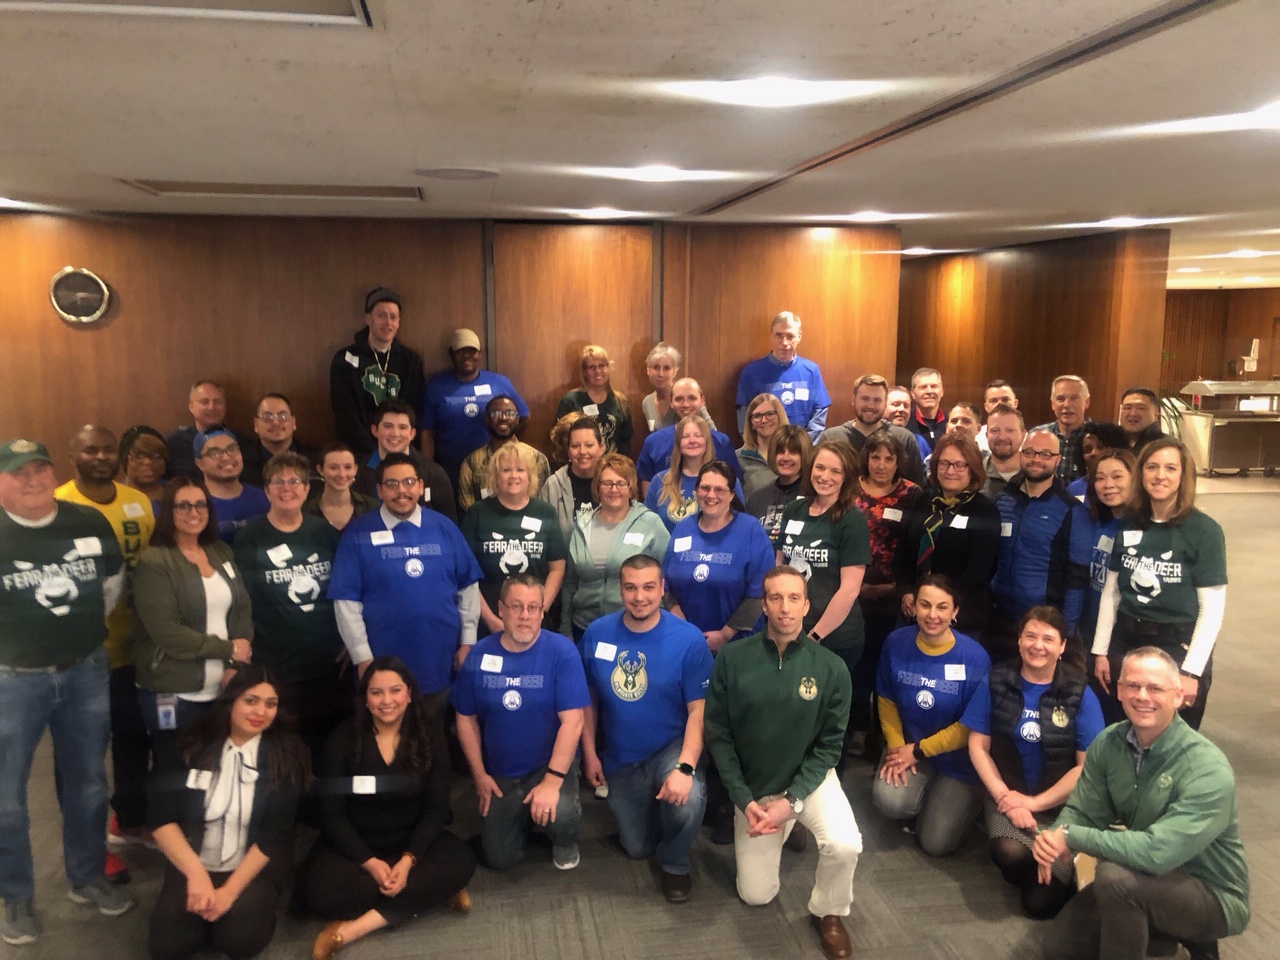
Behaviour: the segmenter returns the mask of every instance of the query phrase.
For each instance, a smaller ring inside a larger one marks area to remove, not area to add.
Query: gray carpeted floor
[[[479,872],[471,888],[475,906],[467,918],[442,912],[421,918],[398,933],[371,937],[341,954],[345,958],[492,958],[496,960],[677,960],[681,958],[762,958],[821,957],[805,911],[816,853],[784,854],[782,892],[776,902],[763,908],[745,908],[734,896],[732,847],[713,847],[704,837],[695,845],[694,899],[681,907],[665,903],[649,866],[628,861],[607,843],[614,829],[606,804],[584,792],[585,820],[581,866],[565,874],[551,868],[548,851],[533,847],[530,861],[505,875]],[[1201,506],[1223,523],[1227,533],[1231,582],[1226,624],[1220,642],[1204,732],[1220,744],[1235,765],[1241,821],[1252,874],[1253,923],[1245,935],[1223,942],[1223,958],[1270,960],[1279,954],[1280,821],[1275,808],[1280,787],[1280,701],[1272,649],[1280,614],[1280,589],[1269,557],[1280,541],[1280,497],[1261,493],[1201,497]],[[855,881],[856,898],[849,924],[857,957],[866,959],[997,960],[1037,957],[1038,925],[1019,916],[1016,897],[999,879],[977,830],[959,854],[943,862],[924,858],[909,836],[877,817],[869,805],[870,767],[853,763],[845,784],[864,836],[865,851]],[[160,855],[146,851],[127,851],[141,908],[115,920],[102,917],[67,901],[47,741],[37,759],[30,790],[38,876],[37,905],[46,933],[37,944],[17,949],[0,944],[0,958],[90,958],[130,960],[145,957],[145,924],[159,884]],[[321,924],[283,919],[266,958],[309,957],[311,942]],[[465,836],[476,831],[475,800],[464,782],[455,791],[456,831]]]

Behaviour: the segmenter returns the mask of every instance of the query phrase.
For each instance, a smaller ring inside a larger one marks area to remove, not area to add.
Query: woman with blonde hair
[[[758,490],[771,484],[776,478],[768,463],[769,441],[788,420],[785,408],[779,398],[769,393],[761,393],[754,397],[748,405],[743,433],[743,446],[736,451],[737,458],[742,468],[743,477],[742,484],[747,499]]]
[[[556,411],[557,419],[574,410],[598,419],[607,452],[619,452],[630,457],[634,428],[628,401],[624,395],[611,386],[612,363],[606,350],[601,345],[589,344],[583,348],[581,356],[582,388],[569,391],[561,400]]]
[[[668,530],[672,530],[678,522],[696,511],[697,505],[695,494],[698,473],[703,466],[716,458],[710,428],[697,414],[683,418],[676,426],[676,443],[673,450],[669,469],[656,473],[650,485],[645,500],[645,505],[660,517]],[[735,493],[741,503],[742,497],[741,485],[735,482]]]

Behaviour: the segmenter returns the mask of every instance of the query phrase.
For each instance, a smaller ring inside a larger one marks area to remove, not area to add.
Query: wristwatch
[[[674,769],[681,773],[692,777],[695,773],[695,766],[683,761],[677,763]]]
[[[803,812],[804,806],[804,801],[789,791],[784,794],[784,798],[788,801],[792,808],[794,813],[798,815]]]

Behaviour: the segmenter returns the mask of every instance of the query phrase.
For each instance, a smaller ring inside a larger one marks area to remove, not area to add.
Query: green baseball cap
[[[52,460],[45,445],[39,442],[19,438],[8,441],[0,445],[0,473],[14,473],[27,464],[34,461],[42,461],[52,464]]]

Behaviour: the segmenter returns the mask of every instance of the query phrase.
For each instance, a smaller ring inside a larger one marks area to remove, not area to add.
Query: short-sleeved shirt
[[[466,456],[489,441],[485,420],[485,407],[494,396],[505,395],[512,399],[521,418],[529,417],[529,408],[506,376],[482,369],[474,380],[462,382],[452,371],[444,371],[433,376],[427,384],[421,425],[423,429],[435,431],[435,456],[451,478],[456,478],[461,464]]]
[[[1041,698],[1051,685],[1034,683],[1021,678],[1024,703],[1022,716],[1012,739],[1019,753],[1025,783],[1030,786],[1039,784],[1045,766],[1041,735],[1039,708]],[[1096,696],[1090,688],[1086,687],[1077,712],[1075,729],[1077,751],[1085,751],[1106,725]],[[991,736],[991,708],[990,683],[984,683],[974,694],[960,721],[974,733]]]
[[[960,721],[977,691],[988,687],[990,657],[977,642],[963,634],[954,633],[955,643],[945,654],[929,655],[917,645],[918,627],[908,626],[892,631],[886,640],[876,677],[876,694],[896,704],[908,743],[916,743]],[[940,773],[965,782],[977,782],[967,748],[963,748],[930,757],[929,761]]]
[[[406,661],[424,693],[437,693],[450,685],[453,659],[460,639],[461,619],[455,594],[482,578],[482,571],[458,527],[438,513],[424,508],[419,510],[420,526],[404,520],[389,530],[381,509],[352,520],[343,532],[333,566],[328,592],[329,599],[361,601],[370,648],[374,655],[395,655]]]
[[[567,550],[554,506],[535,497],[521,510],[512,510],[502,505],[496,496],[475,503],[462,518],[462,532],[482,571],[481,592],[492,611],[496,612],[502,583],[508,576],[527,573],[536,576],[545,582],[551,561],[566,560]]]
[[[804,630],[809,631],[819,621],[841,584],[841,572],[844,567],[865,566],[871,562],[870,534],[866,518],[856,507],[849,508],[839,520],[832,520],[832,509],[816,517],[809,515],[810,498],[789,503],[783,510],[782,532],[778,545],[785,563],[800,571],[808,582],[809,611],[804,620]],[[864,640],[863,619],[859,603],[856,598],[845,620],[820,641],[830,649],[840,649],[861,644]]]
[[[637,476],[639,480],[646,481],[654,480],[658,472],[669,469],[676,442],[675,434],[676,424],[656,430],[645,439],[636,462]],[[739,481],[743,480],[743,471],[731,439],[725,434],[712,429],[712,444],[717,459],[721,459],[733,467]]]
[[[1180,524],[1153,523],[1144,529],[1132,518],[1123,519],[1118,529],[1110,561],[1110,569],[1119,573],[1120,612],[1135,618],[1167,623],[1196,621],[1199,610],[1197,588],[1225,585],[1227,581],[1225,541],[1221,526],[1201,511],[1193,509]]]
[[[521,780],[549,763],[560,726],[560,712],[589,707],[590,697],[580,657],[574,642],[559,634],[543,629],[529,649],[514,653],[502,646],[500,633],[479,641],[469,654],[451,692],[452,701],[459,714],[477,717],[481,728],[485,767],[489,775]]]
[[[270,508],[270,503],[263,489],[242,483],[242,491],[234,498],[210,497],[216,513],[219,539],[229,544],[233,542],[237,531],[245,526],[251,519],[265,515]]]
[[[272,670],[283,683],[308,681],[333,673],[342,644],[328,590],[340,534],[324,519],[304,514],[299,529],[287,533],[278,529],[265,517],[253,519],[237,533],[233,546],[235,559],[251,598],[254,627],[254,657]]]
[[[674,530],[676,524],[687,517],[697,514],[698,506],[696,497],[697,477],[681,474],[680,494],[677,499],[664,500],[664,484],[670,471],[662,470],[654,476],[645,498],[645,506],[658,515],[669,531]],[[734,493],[740,501],[744,500],[740,482],[735,481]]]
[[[700,629],[663,610],[658,624],[647,632],[634,632],[626,626],[624,610],[601,617],[588,627],[581,642],[582,656],[589,682],[596,693],[601,717],[604,745],[602,764],[607,777],[618,769],[647,759],[685,734],[689,703],[705,699],[714,661]]]
[[[606,452],[618,452],[631,457],[634,428],[628,403],[616,393],[611,391],[604,401],[598,404],[592,400],[586,390],[570,390],[561,400],[556,409],[556,420],[571,412],[578,411],[598,419]]]
[[[736,512],[727,526],[713,533],[706,533],[700,528],[697,514],[679,522],[673,531],[662,566],[668,591],[676,598],[686,619],[701,631],[722,630],[744,598],[763,596],[763,575],[774,566],[774,550],[759,522],[748,514]]]
[[[817,363],[798,356],[784,365],[770,354],[746,365],[739,378],[736,399],[737,407],[746,407],[755,396],[763,392],[779,397],[786,411],[790,423],[806,427],[816,411],[832,404]]]

